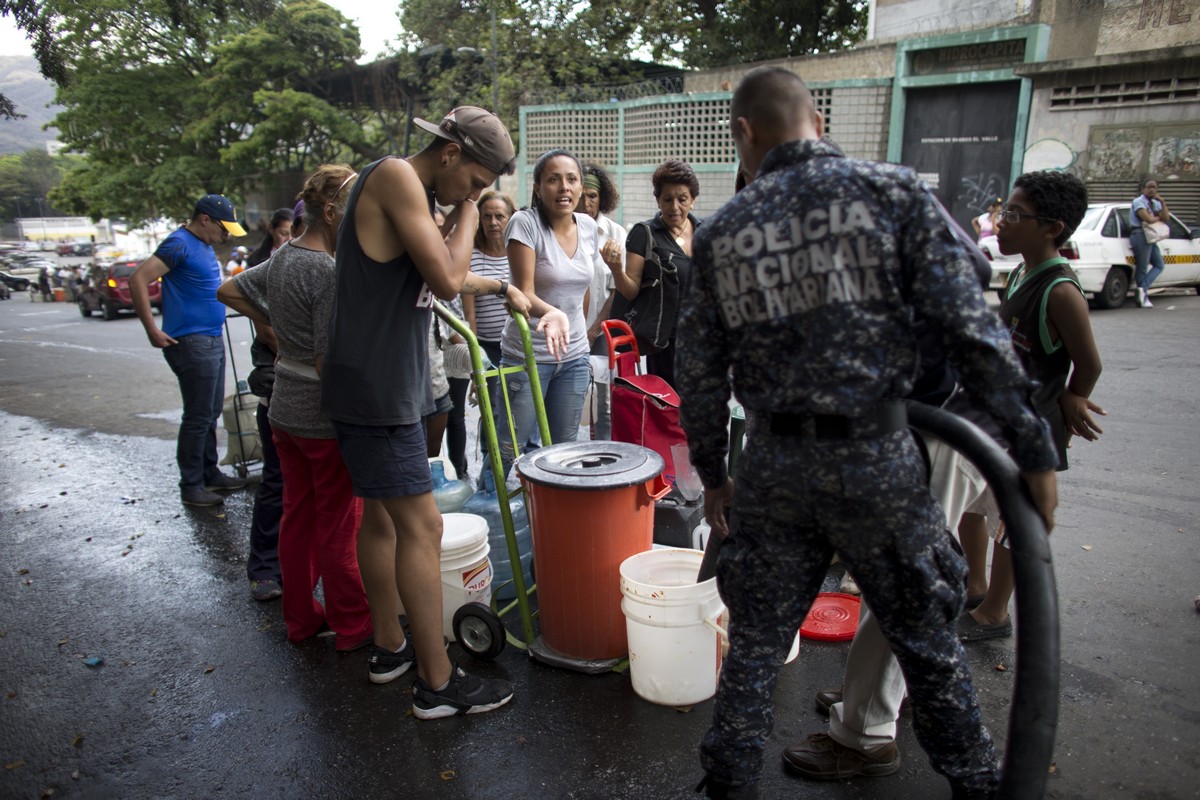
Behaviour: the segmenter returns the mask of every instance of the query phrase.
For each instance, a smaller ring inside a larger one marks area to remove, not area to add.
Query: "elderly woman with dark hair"
[[[628,232],[624,268],[617,259],[605,259],[612,272],[615,288],[621,297],[614,301],[612,317],[617,318],[637,297],[641,289],[645,262],[653,249],[660,264],[674,266],[678,276],[680,300],[688,296],[692,273],[692,244],[694,232],[702,221],[690,212],[699,193],[699,182],[693,169],[683,161],[669,160],[660,165],[651,177],[654,195],[659,210],[655,217],[635,226]],[[670,384],[674,385],[675,323],[679,312],[676,308],[667,310],[672,316],[667,346],[658,352],[646,354],[648,372],[661,377]]]

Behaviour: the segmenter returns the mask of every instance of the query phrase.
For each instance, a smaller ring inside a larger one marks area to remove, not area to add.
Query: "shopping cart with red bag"
[[[679,422],[680,397],[662,377],[641,373],[639,348],[632,329],[622,320],[606,320],[601,325],[608,347],[609,369],[613,374],[611,411],[613,440],[641,445],[657,452],[665,461],[664,478],[674,486],[677,482],[673,446],[686,445],[686,438]]]
[[[678,547],[695,547],[695,531],[703,519],[703,507],[700,497],[703,486],[688,460],[686,438],[679,421],[680,396],[662,377],[640,373],[640,352],[631,327],[622,320],[607,320],[601,324],[607,342],[612,391],[611,414],[613,440],[638,444],[657,452],[665,461],[664,478],[674,487],[669,495],[655,503],[654,540],[656,544]]]

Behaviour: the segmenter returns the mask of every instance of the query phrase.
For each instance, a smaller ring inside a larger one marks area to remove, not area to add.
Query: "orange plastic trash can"
[[[65,302],[65,289],[62,287],[56,287],[58,286],[52,288],[53,297],[56,302]]]
[[[622,442],[590,441],[554,445],[525,454],[515,464],[528,495],[527,506],[531,524],[540,626],[539,646],[531,649],[534,655],[552,663],[592,673],[606,669],[602,662],[622,659],[628,652],[625,619],[621,608],[620,565],[629,557],[652,548],[654,502],[671,490],[663,476],[664,460],[646,447]]]

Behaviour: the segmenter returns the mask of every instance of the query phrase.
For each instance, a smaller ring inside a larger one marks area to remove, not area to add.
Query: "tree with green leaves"
[[[529,99],[570,101],[591,95],[579,88],[631,83],[642,77],[634,53],[649,53],[659,62],[703,68],[824,52],[850,47],[865,36],[868,4],[861,0],[830,3],[807,0],[751,0],[735,3],[701,0],[667,1],[663,0],[597,0],[583,5],[572,0],[406,0],[400,18],[406,32],[403,43],[412,55],[401,72],[409,83],[423,89],[425,104],[439,110],[466,102],[491,108],[493,58],[498,79],[499,113],[515,129],[518,107]]]
[[[361,50],[356,27],[321,0],[294,0],[223,7],[220,25],[171,0],[91,0],[85,3],[56,4],[60,46],[69,69],[68,82],[60,87],[59,100],[66,108],[55,121],[66,146],[88,158],[68,172],[53,196],[57,205],[77,213],[139,220],[159,216],[185,216],[197,196],[215,191],[239,198],[276,172],[309,170],[325,160],[361,160],[378,154],[383,136],[362,118],[333,107],[321,97],[321,82],[336,70],[353,65]]]
[[[44,148],[34,148],[18,154],[0,156],[0,219],[14,219],[19,216],[31,217],[56,211],[48,199],[51,191],[62,179],[62,159],[49,156]]]
[[[720,0],[691,0],[670,3],[654,0],[648,5],[644,20],[645,40],[657,59],[676,57],[689,68],[708,68],[814,54],[844,49],[862,41],[866,34],[869,4],[863,0],[842,0],[838,2],[822,2],[818,0],[743,0],[739,2],[724,2]]]
[[[493,67],[498,79],[497,91],[500,116],[515,132],[519,107],[527,90],[560,88],[566,98],[575,86],[626,83],[641,78],[640,71],[629,55],[641,43],[637,37],[643,8],[627,1],[583,4],[567,0],[409,0],[402,6],[401,21],[405,32],[402,42],[412,56],[402,66],[402,78],[422,90],[424,105],[439,112],[464,103],[489,108],[493,107]]]

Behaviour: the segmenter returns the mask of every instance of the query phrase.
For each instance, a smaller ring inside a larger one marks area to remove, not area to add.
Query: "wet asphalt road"
[[[627,675],[582,676],[540,665],[510,647],[493,663],[479,663],[452,647],[470,670],[513,678],[518,693],[509,707],[486,715],[423,724],[410,717],[407,680],[381,687],[368,684],[362,654],[337,655],[327,640],[288,645],[276,604],[256,604],[248,598],[244,564],[252,494],[236,492],[221,510],[188,509],[178,505],[172,442],[179,406],[174,380],[160,355],[149,348],[136,320],[83,320],[71,306],[32,304],[23,297],[0,304],[0,690],[0,797],[189,798],[198,797],[685,798],[700,776],[695,751],[711,712],[710,701],[685,712],[654,706],[634,696]],[[1059,523],[1052,540],[1062,606],[1063,658],[1060,726],[1048,798],[1200,798],[1200,618],[1191,603],[1200,590],[1197,530],[1199,297],[1160,297],[1153,312],[1127,307],[1091,315],[1106,368],[1094,398],[1110,411],[1101,443],[1072,448],[1072,469],[1061,479]],[[919,752],[908,719],[901,721],[902,770],[893,777],[814,785],[790,778],[779,766],[780,749],[824,725],[811,706],[812,692],[839,683],[846,645],[805,642],[799,659],[781,677],[762,787],[764,798],[943,798],[950,793]],[[972,663],[990,727],[1003,742],[1012,682],[1012,642],[971,645]],[[240,373],[249,367],[244,334],[234,328]]]

